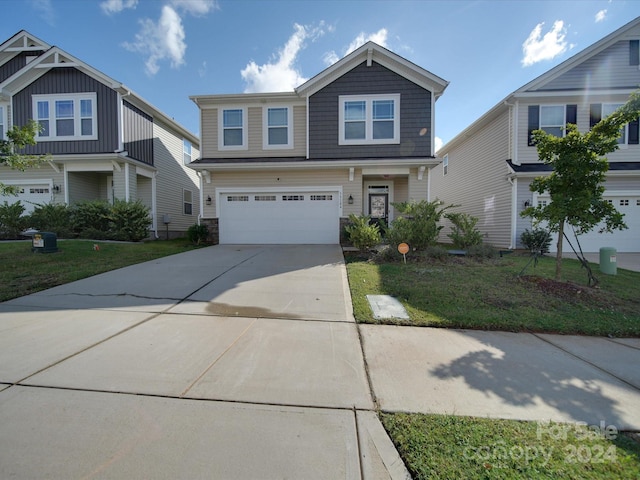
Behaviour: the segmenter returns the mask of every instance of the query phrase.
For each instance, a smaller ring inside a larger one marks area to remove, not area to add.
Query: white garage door
[[[43,204],[49,204],[52,200],[52,195],[50,187],[48,184],[41,184],[33,183],[35,184],[21,185],[18,186],[18,193],[17,197],[11,196],[6,197],[2,200],[9,202],[7,203],[12,204],[19,200],[25,208],[25,214],[29,214],[35,209],[36,205]]]
[[[617,195],[612,192],[606,192],[603,197],[614,204],[617,210],[624,214],[624,221],[629,228],[622,231],[617,230],[612,233],[598,233],[599,227],[595,227],[591,232],[579,236],[580,244],[584,252],[599,252],[600,247],[614,247],[619,252],[640,252],[640,195]],[[555,253],[556,249],[557,235],[554,234],[551,246],[551,251]],[[571,248],[564,241],[563,251],[569,252]],[[570,230],[567,234],[574,244],[572,231]],[[543,196],[539,200],[546,200]]]
[[[339,230],[340,200],[339,191],[319,191],[283,192],[239,192],[222,193],[218,194],[219,210],[219,227],[220,243],[225,244],[334,244],[339,243]]]

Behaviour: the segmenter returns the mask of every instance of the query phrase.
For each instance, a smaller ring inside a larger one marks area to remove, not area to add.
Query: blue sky
[[[291,90],[365,42],[371,39],[451,83],[436,105],[436,137],[444,144],[511,92],[640,15],[640,3],[635,0],[537,0],[435,1],[299,0],[0,0],[4,20],[0,25],[0,37],[2,41],[23,29],[71,54],[122,83],[193,132],[199,134],[198,111],[188,95]]]

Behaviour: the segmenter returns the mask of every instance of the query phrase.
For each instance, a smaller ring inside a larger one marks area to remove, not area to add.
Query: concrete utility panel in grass
[[[410,319],[403,305],[395,298],[387,295],[366,295],[367,299],[372,310],[375,319],[388,319],[392,318],[403,319]]]

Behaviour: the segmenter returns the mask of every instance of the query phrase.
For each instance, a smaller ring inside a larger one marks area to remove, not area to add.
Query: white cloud
[[[553,59],[567,50],[567,42],[565,41],[566,31],[563,21],[556,20],[551,30],[546,33],[542,36],[542,28],[544,23],[538,24],[531,32],[528,38],[523,44],[523,50],[524,56],[522,60],[523,67],[530,66],[540,61]]]
[[[598,12],[597,13],[595,16],[595,22],[598,23],[604,21],[606,17],[607,11],[607,9],[603,9]]]
[[[138,3],[138,0],[106,0],[102,2],[101,1],[100,6],[104,13],[108,15],[118,13],[126,9],[135,9]]]
[[[141,31],[135,35],[135,41],[131,43],[125,43],[124,47],[131,51],[138,52],[148,56],[145,65],[148,74],[155,75],[159,70],[159,61],[168,59],[172,68],[177,68],[184,63],[184,56],[186,51],[185,34],[181,18],[171,6],[165,5],[162,9],[161,17],[156,24],[150,19],[141,19]]]
[[[383,47],[387,48],[387,40],[388,32],[386,28],[382,28],[376,32],[369,34],[362,32],[354,39],[344,51],[341,57],[334,51],[327,52],[324,56],[325,64],[329,66],[337,62],[340,58],[344,57],[369,41],[372,41]]]
[[[42,19],[47,23],[52,26],[55,24],[56,17],[51,0],[31,0],[30,2],[34,9],[38,10]]]
[[[437,152],[443,145],[443,140],[439,137],[436,136],[435,138],[434,145],[434,151]]]
[[[324,34],[324,24],[322,21],[318,27],[312,27],[294,24],[294,32],[285,45],[271,61],[260,66],[254,61],[250,61],[245,68],[241,71],[241,75],[246,84],[244,92],[248,93],[291,91],[307,80],[295,67],[297,56],[304,47],[307,40],[314,40]]]
[[[201,16],[205,15],[215,8],[217,8],[215,0],[171,0],[170,4],[177,9],[180,9],[192,15],[197,16]]]

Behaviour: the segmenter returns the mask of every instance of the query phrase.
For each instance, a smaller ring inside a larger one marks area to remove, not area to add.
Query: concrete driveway
[[[0,304],[0,478],[260,478],[405,478],[407,472],[375,414],[357,329],[353,319],[342,253],[338,246],[254,247],[215,246],[117,270]]]

